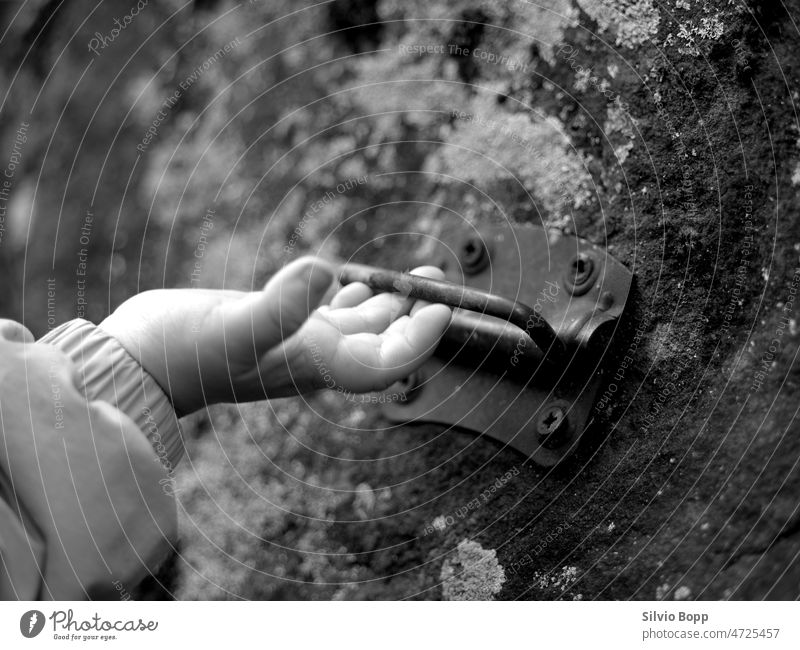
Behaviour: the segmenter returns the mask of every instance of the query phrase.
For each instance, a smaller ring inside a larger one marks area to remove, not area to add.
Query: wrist
[[[173,348],[168,342],[162,325],[139,316],[142,311],[120,308],[100,323],[98,328],[116,340],[121,347],[150,375],[169,401],[172,407],[179,418],[189,414],[201,406],[194,408],[188,403],[185,384],[191,380],[186,373],[182,373],[185,381],[176,382],[170,380],[169,370]]]

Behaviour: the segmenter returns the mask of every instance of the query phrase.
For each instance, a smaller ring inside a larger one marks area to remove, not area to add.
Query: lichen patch
[[[648,41],[657,33],[660,21],[660,13],[651,0],[578,0],[578,4],[589,16],[595,20],[602,31],[609,31],[615,35],[617,45],[632,48]]]
[[[635,138],[635,123],[633,119],[630,115],[618,102],[608,108],[606,120],[604,126],[604,133],[613,147],[616,158],[619,164],[624,163],[633,147]]]
[[[496,551],[484,549],[476,542],[465,539],[458,544],[455,557],[446,559],[442,566],[440,577],[442,584],[442,595],[445,600],[492,600],[496,594],[500,592],[506,579],[504,570],[497,560]]]
[[[459,112],[457,122],[442,136],[447,145],[441,148],[428,171],[438,172],[455,182],[468,182],[488,191],[497,184],[512,181],[522,186],[540,203],[553,226],[570,215],[573,209],[589,204],[593,198],[593,182],[583,155],[574,149],[564,131],[563,125],[557,118],[534,115],[524,112],[502,111],[493,106],[490,97],[476,97],[466,111]]]
[[[547,573],[536,572],[533,576],[533,584],[540,589],[553,589],[559,592],[564,592],[575,582],[578,576],[578,568],[574,566],[564,566],[558,571]]]
[[[698,21],[690,21],[679,23],[677,32],[668,34],[663,43],[668,46],[677,43],[679,53],[686,55],[698,57],[702,54],[701,46],[705,43],[718,40],[723,36],[725,29],[720,13],[701,17]]]

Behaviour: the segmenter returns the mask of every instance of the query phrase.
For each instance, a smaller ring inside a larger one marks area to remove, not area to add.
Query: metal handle
[[[564,345],[551,326],[539,313],[524,303],[462,285],[359,264],[346,264],[339,268],[339,280],[342,285],[360,281],[376,291],[397,292],[410,297],[466,310],[502,319],[522,330],[523,338],[511,328],[505,328],[465,315],[455,315],[445,336],[462,343],[476,336],[484,341],[497,343],[505,350],[517,350],[521,356],[541,360],[543,353],[551,360],[562,358],[566,353]],[[535,352],[527,340],[538,346],[539,350]]]

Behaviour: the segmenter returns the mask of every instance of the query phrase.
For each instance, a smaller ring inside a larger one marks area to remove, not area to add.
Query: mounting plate
[[[630,291],[632,274],[601,247],[560,232],[527,225],[496,224],[478,228],[463,224],[441,238],[435,263],[445,270],[447,280],[528,304],[548,322],[567,351],[555,363],[547,351],[536,348],[522,329],[494,317],[456,310],[452,324],[434,356],[413,377],[388,389],[387,393],[405,391],[406,401],[388,401],[384,409],[389,420],[400,423],[438,423],[490,437],[527,455],[541,466],[554,466],[574,451],[591,418],[591,412],[603,379],[602,364]]]

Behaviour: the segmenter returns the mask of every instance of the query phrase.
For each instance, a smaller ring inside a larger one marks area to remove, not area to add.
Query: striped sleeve
[[[177,416],[168,397],[152,376],[129,354],[117,340],[102,329],[85,320],[75,319],[60,326],[41,338],[39,342],[52,344],[67,354],[79,370],[78,387],[89,400],[105,401],[129,416],[147,437],[167,471],[171,472],[184,453],[184,448],[181,430]]]

